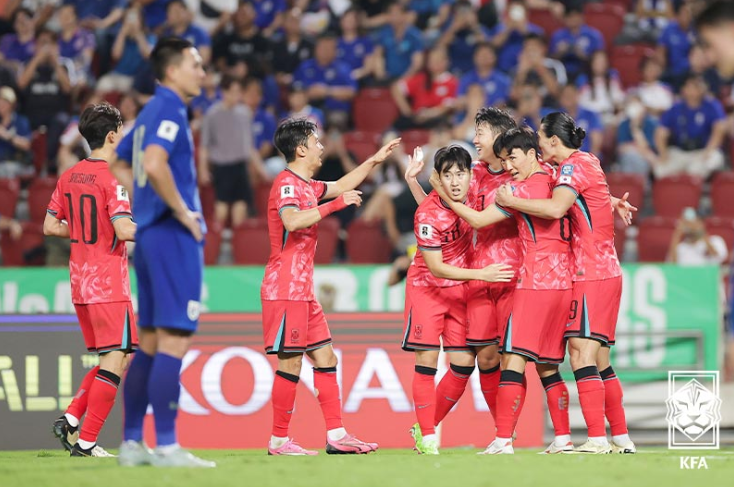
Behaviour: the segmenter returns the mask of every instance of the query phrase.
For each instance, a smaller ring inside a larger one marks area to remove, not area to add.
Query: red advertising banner
[[[208,314],[201,317],[200,331],[184,361],[178,426],[181,444],[193,448],[265,448],[270,435],[272,413],[269,401],[277,360],[264,354],[259,314]],[[335,350],[339,358],[338,377],[341,385],[345,427],[359,437],[388,448],[410,448],[413,444],[408,431],[414,421],[411,387],[414,365],[413,354],[401,350],[399,345],[402,328],[402,315],[397,313],[352,313],[328,315]],[[464,396],[442,425],[441,442],[443,447],[464,446],[484,447],[494,436],[494,426],[480,389],[476,371]],[[318,402],[313,393],[313,376],[308,358],[304,357],[301,379],[291,426],[291,435],[306,447],[323,448],[325,441],[325,428]],[[534,368],[530,366],[528,372],[528,395],[518,427],[517,447],[539,447],[543,441],[543,394]],[[147,420],[146,434],[150,444],[155,444],[151,418]],[[437,380],[445,371],[448,365],[441,363]]]

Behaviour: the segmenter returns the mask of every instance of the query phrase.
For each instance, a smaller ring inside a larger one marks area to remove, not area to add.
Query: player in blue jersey
[[[175,428],[180,390],[179,378],[182,361],[198,325],[203,266],[203,236],[207,232],[201,216],[201,205],[197,187],[193,140],[187,117],[187,103],[200,93],[205,74],[200,55],[190,42],[179,38],[162,38],[151,52],[150,61],[159,84],[153,97],[139,114],[134,128],[118,147],[118,160],[112,171],[121,177],[123,184],[131,182],[128,164],[132,163],[133,210],[138,224],[134,262],[137,276],[139,303],[139,348],[129,368],[123,390],[125,410],[124,438],[119,453],[119,464],[126,466],[150,464],[160,466],[215,467],[214,463],[197,458],[178,445]],[[142,442],[143,421],[149,403],[153,408],[157,445],[152,453]]]

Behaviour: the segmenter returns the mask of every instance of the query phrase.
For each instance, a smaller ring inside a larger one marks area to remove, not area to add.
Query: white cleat
[[[562,446],[558,446],[554,440],[543,452],[539,452],[539,454],[556,454],[569,453],[573,452],[574,448],[573,443],[569,442]]]
[[[579,454],[608,454],[612,452],[612,447],[608,442],[600,443],[591,440],[587,440],[584,444],[580,446],[573,449],[570,453]]]
[[[612,453],[619,454],[636,454],[636,447],[633,442],[629,441],[629,442],[623,445],[618,444],[612,441]]]
[[[98,445],[96,445],[92,448],[91,452],[91,456],[93,457],[104,458],[117,458],[117,456],[110,453],[105,450],[105,449]]]
[[[179,446],[177,448],[164,450],[157,449],[153,452],[151,464],[156,467],[182,467],[205,468],[215,468],[217,463],[199,458]]]
[[[506,454],[514,454],[514,448],[513,450],[512,440],[505,440],[495,439],[484,451],[477,453],[481,455]]]
[[[118,456],[118,465],[126,467],[130,467],[148,465],[152,463],[153,452],[142,442],[138,442],[131,440],[127,440],[122,443],[119,449]]]

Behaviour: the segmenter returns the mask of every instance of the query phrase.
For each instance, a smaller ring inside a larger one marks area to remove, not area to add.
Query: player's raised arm
[[[310,227],[335,212],[343,209],[350,205],[361,206],[361,191],[351,190],[342,194],[335,199],[329,202],[308,210],[300,210],[294,206],[286,206],[281,209],[280,214],[281,219],[285,228],[288,232],[292,232]]]
[[[155,191],[172,211],[175,218],[190,231],[197,241],[201,241],[203,237],[201,227],[199,222],[201,215],[189,209],[176,186],[168,161],[169,156],[167,151],[162,147],[156,144],[151,144],[146,147],[143,157],[143,167],[146,176]]]
[[[469,269],[457,267],[444,262],[441,248],[433,250],[421,249],[420,250],[427,267],[434,276],[441,279],[447,279],[459,281],[464,281],[477,280],[489,282],[510,282],[514,274],[514,272],[510,266],[503,264],[493,264],[481,269]]]
[[[430,179],[431,185],[445,203],[461,218],[471,225],[475,229],[481,228],[503,221],[511,216],[503,212],[495,205],[490,205],[481,212],[473,209],[461,202],[453,201],[446,193],[440,182],[440,177],[435,169]]]
[[[552,199],[530,199],[520,198],[513,195],[510,185],[506,184],[498,189],[495,201],[498,205],[514,209],[527,214],[541,218],[548,219],[559,219],[563,217],[575,202],[577,198],[577,194],[571,187],[563,186],[557,186],[553,193]]]
[[[422,171],[424,167],[424,155],[421,147],[417,146],[413,151],[413,155],[408,157],[408,165],[404,176],[410,190],[417,204],[420,205],[427,195],[418,182],[417,177]]]
[[[322,199],[332,199],[358,187],[369,175],[374,168],[385,160],[400,143],[401,139],[397,138],[390,141],[386,144],[377,152],[357,167],[335,182],[328,183],[327,190]]]

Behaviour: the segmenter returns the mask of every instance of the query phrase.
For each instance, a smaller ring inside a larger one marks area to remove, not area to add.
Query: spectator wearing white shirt
[[[694,208],[688,207],[684,210],[673,235],[667,257],[667,261],[682,266],[722,265],[728,257],[727,245],[722,237],[708,234],[703,221],[698,216]]]

